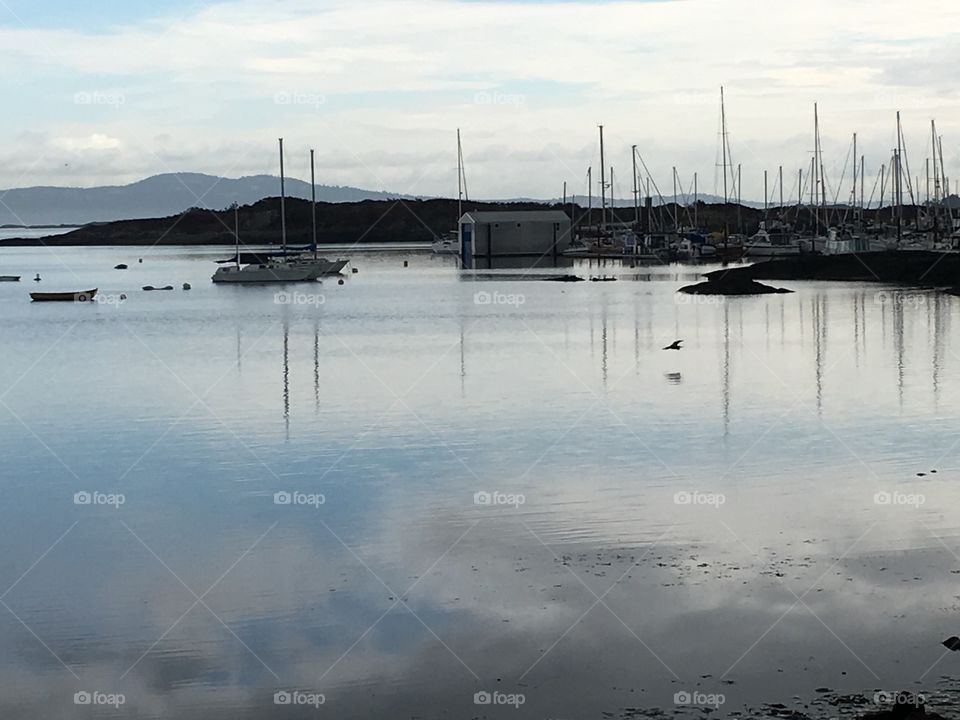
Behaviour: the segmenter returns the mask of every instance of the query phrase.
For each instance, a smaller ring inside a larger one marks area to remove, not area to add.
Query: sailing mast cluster
[[[635,145],[631,147],[633,213],[624,215],[624,207],[614,199],[613,167],[606,166],[603,125],[599,126],[600,154],[600,213],[597,219],[593,210],[593,167],[587,168],[587,209],[574,218],[578,238],[565,254],[583,257],[616,257],[663,260],[734,259],[742,257],[775,257],[812,253],[835,254],[917,249],[947,251],[960,251],[960,218],[954,218],[943,156],[943,140],[931,119],[931,152],[925,167],[926,187],[925,200],[920,195],[920,178],[911,174],[899,111],[896,116],[897,143],[888,162],[883,163],[867,198],[866,157],[861,153],[855,132],[839,184],[831,188],[824,158],[819,107],[814,103],[813,123],[814,147],[808,167],[797,169],[795,191],[786,191],[782,164],[777,170],[775,186],[771,194],[768,170],[763,171],[764,196],[762,221],[753,221],[752,235],[744,224],[741,191],[742,166],[732,161],[723,87],[720,89],[719,171],[722,178],[723,206],[708,206],[700,201],[697,172],[693,175],[691,187],[685,192],[675,166],[672,171],[673,201],[665,198]],[[839,199],[849,177],[851,183],[848,197]],[[736,227],[731,231],[730,223],[735,215]],[[571,214],[577,210],[571,201]]]

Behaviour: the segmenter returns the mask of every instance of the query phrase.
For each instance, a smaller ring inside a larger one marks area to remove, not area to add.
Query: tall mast
[[[764,220],[766,221],[768,210],[768,174],[767,170],[764,170]]]
[[[778,172],[779,198],[779,210],[782,217],[784,216],[784,209],[783,186],[783,166],[780,164]]]
[[[287,234],[286,229],[285,206],[285,186],[284,167],[283,140],[281,137],[279,140],[280,166],[281,205],[281,220],[282,242],[283,255],[286,256]]]
[[[588,197],[588,226],[592,226],[592,166],[590,166],[587,171]]]
[[[316,210],[315,175],[314,149],[310,149],[311,173],[311,210],[312,232],[312,242],[315,260],[318,256],[317,235]]]
[[[605,182],[605,166],[604,153],[603,130],[603,125],[599,125],[600,145],[601,182],[601,232],[605,231],[606,227],[606,205]]]
[[[673,204],[674,226],[674,231],[677,231],[679,225],[678,220],[678,204],[677,181],[677,173],[675,165],[672,169],[673,175]]]
[[[852,198],[854,223],[856,223],[858,218],[857,201],[857,182],[858,176],[857,133],[853,132],[853,175]]]
[[[460,227],[462,215],[463,185],[462,156],[462,150],[460,130],[458,127],[457,132],[457,158],[458,164],[457,168],[458,180],[458,207],[457,224],[458,240],[460,236]]]
[[[238,204],[234,202],[235,228],[235,242],[236,252],[235,259],[236,269],[240,271],[240,253],[239,230],[239,219]]]
[[[639,192],[636,159],[636,154],[637,146],[633,144],[632,149],[633,186],[635,217],[634,219],[635,229],[639,229]]]
[[[811,202],[814,206],[814,217],[815,233],[819,233],[820,220],[819,213],[819,195],[820,191],[819,164],[818,160],[819,150],[819,135],[818,106],[816,102],[814,106],[815,124],[815,143],[813,163],[813,170],[811,192]]]
[[[741,213],[742,208],[741,199],[742,176],[741,174],[742,166],[738,162],[737,169],[737,180],[736,184],[737,190],[737,230],[739,234],[743,232]]]
[[[902,174],[901,161],[902,139],[901,133],[900,110],[896,112],[897,123],[897,140],[896,163],[896,174],[895,183],[897,202],[897,233],[898,247],[902,237]]]
[[[721,99],[721,139],[723,164],[724,210],[724,247],[726,250],[729,232],[726,217],[728,201],[727,170],[727,150],[725,112],[724,89],[722,85],[720,89]]]
[[[698,175],[696,171],[694,173],[694,227],[695,231],[699,229],[698,216],[698,207],[699,203],[698,194]]]

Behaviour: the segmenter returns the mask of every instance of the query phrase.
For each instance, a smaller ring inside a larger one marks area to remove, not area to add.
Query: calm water
[[[633,717],[654,708],[697,716],[701,709],[675,705],[676,693],[723,694],[722,715],[777,702],[826,718],[853,711],[828,705],[831,694],[913,689],[949,704],[960,659],[938,643],[960,631],[958,477],[960,337],[951,329],[959,300],[931,293],[897,296],[863,285],[794,283],[795,295],[683,303],[673,293],[697,271],[679,268],[619,270],[619,282],[560,284],[511,270],[462,279],[449,259],[411,251],[354,253],[355,274],[314,287],[218,287],[209,282],[217,251],[7,248],[0,257],[0,272],[43,277],[42,283],[0,284],[0,447],[6,460],[0,470],[0,717],[299,718]],[[100,289],[100,304],[31,304],[26,294],[34,290]],[[475,704],[475,693],[495,692],[524,706]],[[293,702],[319,705],[275,704],[275,693],[297,692]],[[659,349],[678,337],[686,341],[680,353]],[[175,285],[174,292],[141,292],[147,285]],[[74,704],[83,692],[93,693],[91,705]]]

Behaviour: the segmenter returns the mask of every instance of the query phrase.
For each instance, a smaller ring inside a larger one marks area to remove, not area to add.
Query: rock
[[[720,272],[707,275],[707,281],[681,288],[678,292],[686,294],[701,295],[746,296],[753,295],[793,293],[793,291],[783,288],[778,288],[766,285],[740,274],[727,274]]]

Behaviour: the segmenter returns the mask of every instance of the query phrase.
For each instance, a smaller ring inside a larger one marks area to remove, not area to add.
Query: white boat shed
[[[557,210],[531,211],[473,211],[465,213],[460,220],[460,255],[465,268],[474,268],[474,258],[489,258],[511,256],[556,257],[568,247],[571,241],[571,220],[565,212]]]

